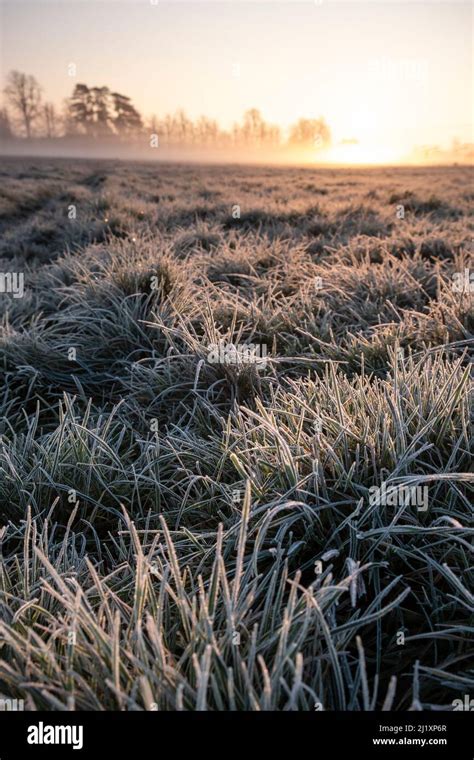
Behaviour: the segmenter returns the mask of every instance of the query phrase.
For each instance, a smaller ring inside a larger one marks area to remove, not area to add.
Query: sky
[[[61,0],[0,0],[0,72],[3,79],[10,68],[34,74],[43,87],[45,98],[60,105],[78,82],[106,86],[130,96],[142,114],[161,116],[182,107],[193,118],[205,113],[229,128],[250,107],[259,108],[266,120],[284,127],[302,117],[324,117],[331,128],[336,149],[395,160],[416,145],[435,144],[447,146],[455,136],[462,142],[473,142],[472,79],[472,5],[460,0],[400,0],[396,2],[355,0],[257,1],[231,0],[183,2],[179,0]],[[75,63],[76,77],[69,76],[68,65]],[[349,139],[358,141],[356,150],[345,142]]]

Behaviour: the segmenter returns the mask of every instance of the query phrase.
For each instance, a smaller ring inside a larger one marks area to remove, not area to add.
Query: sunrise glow
[[[258,110],[266,124],[278,129],[283,143],[298,119],[323,119],[330,130],[330,144],[304,148],[304,162],[325,161],[352,165],[434,161],[466,161],[472,142],[472,8],[468,2],[335,2],[181,2],[162,0],[156,3],[138,0],[91,2],[46,0],[2,1],[2,43],[1,72],[3,86],[11,69],[36,76],[45,98],[60,112],[78,82],[128,95],[147,126],[182,110],[195,124],[204,114],[230,136],[249,108]],[[20,29],[22,44],[17,43]]]

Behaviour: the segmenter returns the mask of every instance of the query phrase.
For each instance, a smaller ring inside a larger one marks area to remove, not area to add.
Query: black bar
[[[15,760],[24,756],[39,757],[104,757],[108,760],[148,757],[155,759],[172,754],[177,757],[216,757],[235,756],[238,752],[255,754],[262,751],[267,759],[270,753],[292,752],[289,760],[303,754],[315,759],[325,757],[333,751],[338,758],[344,752],[349,757],[399,758],[448,758],[452,760],[473,760],[473,715],[469,712],[407,712],[399,713],[371,712],[293,713],[127,712],[18,712],[0,712],[0,760]],[[75,750],[71,744],[30,744],[27,738],[49,740],[50,736],[56,739],[69,739],[82,747]],[[56,733],[51,726],[68,726],[72,730]]]

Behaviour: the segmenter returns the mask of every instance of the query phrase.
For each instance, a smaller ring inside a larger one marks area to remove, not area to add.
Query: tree
[[[54,105],[48,102],[44,104],[43,109],[43,116],[44,128],[45,134],[47,138],[52,138],[58,136],[58,123],[59,119]]]
[[[173,141],[174,129],[174,124],[175,122],[174,117],[168,114],[164,117],[163,124],[163,131],[166,142],[170,143]]]
[[[179,144],[185,144],[192,141],[194,126],[191,120],[187,116],[181,108],[176,113],[173,119],[173,136]]]
[[[93,116],[92,127],[92,132],[95,137],[102,137],[112,133],[112,107],[109,88],[103,86],[101,87],[93,87],[90,91],[92,99]]]
[[[13,135],[11,127],[8,113],[7,109],[3,108],[4,109],[0,109],[0,139],[9,139],[13,137]]]
[[[68,132],[84,134],[95,137],[101,137],[114,134],[129,135],[143,129],[142,117],[132,104],[130,98],[117,92],[111,93],[107,86],[89,88],[86,84],[77,84],[67,104],[67,116],[66,120]]]
[[[77,84],[68,103],[68,121],[73,126],[73,130],[83,134],[98,137],[104,136],[112,133],[113,116],[112,111],[112,101],[109,89],[103,86],[90,88],[84,84]]]
[[[276,147],[280,145],[281,141],[281,129],[276,125],[268,125],[266,137],[266,143],[271,146]]]
[[[232,137],[234,144],[260,146],[270,145],[274,146],[279,144],[280,140],[280,128],[266,122],[258,109],[252,108],[245,112],[242,125],[234,125],[232,132]]]
[[[289,145],[300,147],[308,147],[321,148],[330,144],[330,130],[323,119],[307,119],[301,118],[290,128]]]
[[[132,104],[130,98],[119,93],[113,92],[111,96],[113,103],[114,116],[113,121],[114,128],[119,135],[129,135],[138,132],[143,128],[143,124],[141,116]]]
[[[74,89],[73,93],[67,104],[68,120],[72,132],[77,131],[84,134],[91,134],[94,114],[92,94],[87,85],[83,84],[77,84]]]
[[[210,145],[214,146],[218,143],[219,137],[219,128],[216,120],[212,120],[205,116],[201,116],[196,123],[194,131],[196,142],[201,145]]]
[[[15,70],[9,72],[7,79],[7,84],[4,89],[4,93],[13,110],[24,129],[27,138],[31,138],[33,125],[40,112],[41,104],[41,89],[37,81],[34,77]]]
[[[154,113],[147,122],[146,127],[147,132],[149,132],[150,136],[154,135],[158,135],[159,139],[161,139],[162,135],[160,122]]]
[[[261,114],[258,109],[253,108],[246,111],[244,115],[244,120],[243,131],[245,142],[257,143],[261,142],[265,131],[265,124]]]

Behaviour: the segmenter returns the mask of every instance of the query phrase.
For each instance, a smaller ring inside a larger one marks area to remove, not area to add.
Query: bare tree
[[[259,110],[254,108],[251,108],[244,113],[243,132],[245,142],[253,144],[257,144],[261,143],[265,128],[265,123]]]
[[[43,109],[43,115],[44,131],[47,138],[52,138],[58,136],[58,116],[55,107],[52,103],[49,102],[44,104]]]
[[[41,104],[41,89],[35,77],[15,70],[9,72],[7,79],[7,84],[4,89],[4,93],[13,110],[24,128],[27,138],[31,138],[33,124],[40,112]]]
[[[242,124],[234,124],[230,135],[228,135],[228,140],[236,146],[271,147],[275,147],[279,145],[281,138],[281,132],[280,128],[265,121],[261,113],[258,109],[252,108],[244,112]]]
[[[301,118],[290,128],[289,144],[293,146],[321,148],[326,146],[330,143],[331,137],[330,130],[323,119],[307,119]]]
[[[188,118],[183,109],[179,109],[173,117],[173,137],[177,143],[183,145],[192,142],[193,133],[194,129],[193,122]]]
[[[8,139],[13,137],[13,135],[10,123],[9,116],[8,112],[6,108],[2,108],[0,111],[0,139]]]
[[[219,127],[217,121],[209,118],[205,116],[201,116],[195,126],[195,139],[199,145],[214,146],[216,145],[220,136],[219,131]]]

